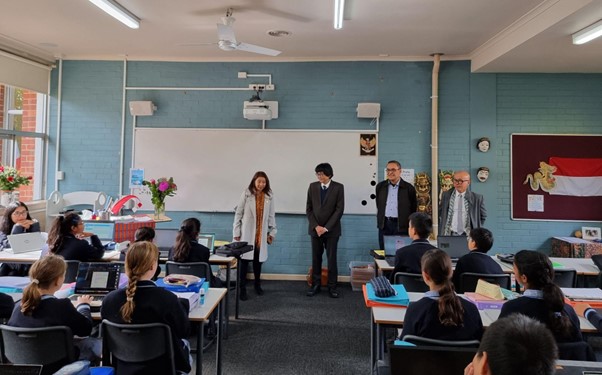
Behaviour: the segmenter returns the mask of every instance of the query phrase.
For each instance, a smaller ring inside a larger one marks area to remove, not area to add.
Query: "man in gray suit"
[[[312,285],[306,295],[311,297],[320,292],[322,259],[324,249],[326,249],[328,264],[328,285],[330,298],[338,298],[339,294],[336,288],[338,275],[337,260],[337,246],[341,231],[341,225],[340,221],[344,210],[344,185],[331,180],[334,171],[329,163],[322,163],[316,166],[315,170],[318,181],[310,184],[307,195],[306,212],[308,219],[308,232],[311,237],[312,251]]]
[[[482,195],[467,190],[470,183],[470,174],[466,171],[455,171],[453,179],[454,189],[450,189],[442,194],[440,208],[439,235],[467,235],[472,229],[481,227],[485,222],[487,214]]]

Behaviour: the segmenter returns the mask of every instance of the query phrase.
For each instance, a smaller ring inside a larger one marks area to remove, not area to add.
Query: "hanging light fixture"
[[[133,29],[138,29],[139,25],[140,19],[133,14],[114,0],[88,0],[92,3],[113,17],[127,26]]]
[[[342,28],[343,24],[343,17],[345,4],[345,0],[335,0],[334,9],[334,28],[338,30]]]

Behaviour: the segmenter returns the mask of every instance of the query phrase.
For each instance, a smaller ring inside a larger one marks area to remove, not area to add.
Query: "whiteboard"
[[[178,187],[176,196],[166,198],[166,211],[232,212],[244,190],[249,184],[255,172],[261,170],[267,173],[275,199],[276,212],[305,214],[308,185],[317,180],[314,171],[315,166],[323,162],[331,163],[334,171],[333,180],[345,184],[345,214],[374,214],[376,210],[374,198],[374,189],[377,177],[377,156],[360,156],[359,138],[361,132],[249,130],[170,128],[136,128],[134,148],[134,168],[144,168],[146,180],[172,176]],[[142,209],[152,210],[149,195],[137,189],[131,192],[139,196],[143,204]]]

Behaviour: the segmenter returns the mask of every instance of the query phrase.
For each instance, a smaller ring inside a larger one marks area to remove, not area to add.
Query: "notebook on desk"
[[[437,241],[437,247],[447,253],[453,261],[457,261],[460,257],[469,253],[467,238],[466,236],[438,236]]]
[[[93,302],[91,305],[93,311],[99,311],[102,300],[108,293],[119,288],[127,279],[121,280],[121,264],[117,263],[103,262],[80,262],[76,279],[74,294],[69,298],[75,302],[80,295],[91,295],[93,298]]]
[[[33,232],[29,233],[24,233],[11,235],[7,235],[10,246],[12,250],[13,254],[25,253],[27,252],[40,251],[45,245],[45,241],[43,235],[39,232]]]
[[[115,222],[97,221],[84,221],[84,231],[92,233],[98,236],[104,246],[113,242],[115,233]]]

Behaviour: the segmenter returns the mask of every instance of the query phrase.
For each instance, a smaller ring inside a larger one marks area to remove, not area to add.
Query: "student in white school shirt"
[[[453,179],[454,189],[450,189],[442,194],[440,208],[440,219],[438,231],[439,235],[467,235],[472,229],[481,227],[485,222],[487,214],[482,195],[469,191],[468,188],[470,184],[470,174],[466,171],[455,171]],[[458,206],[463,210],[457,210]]]

